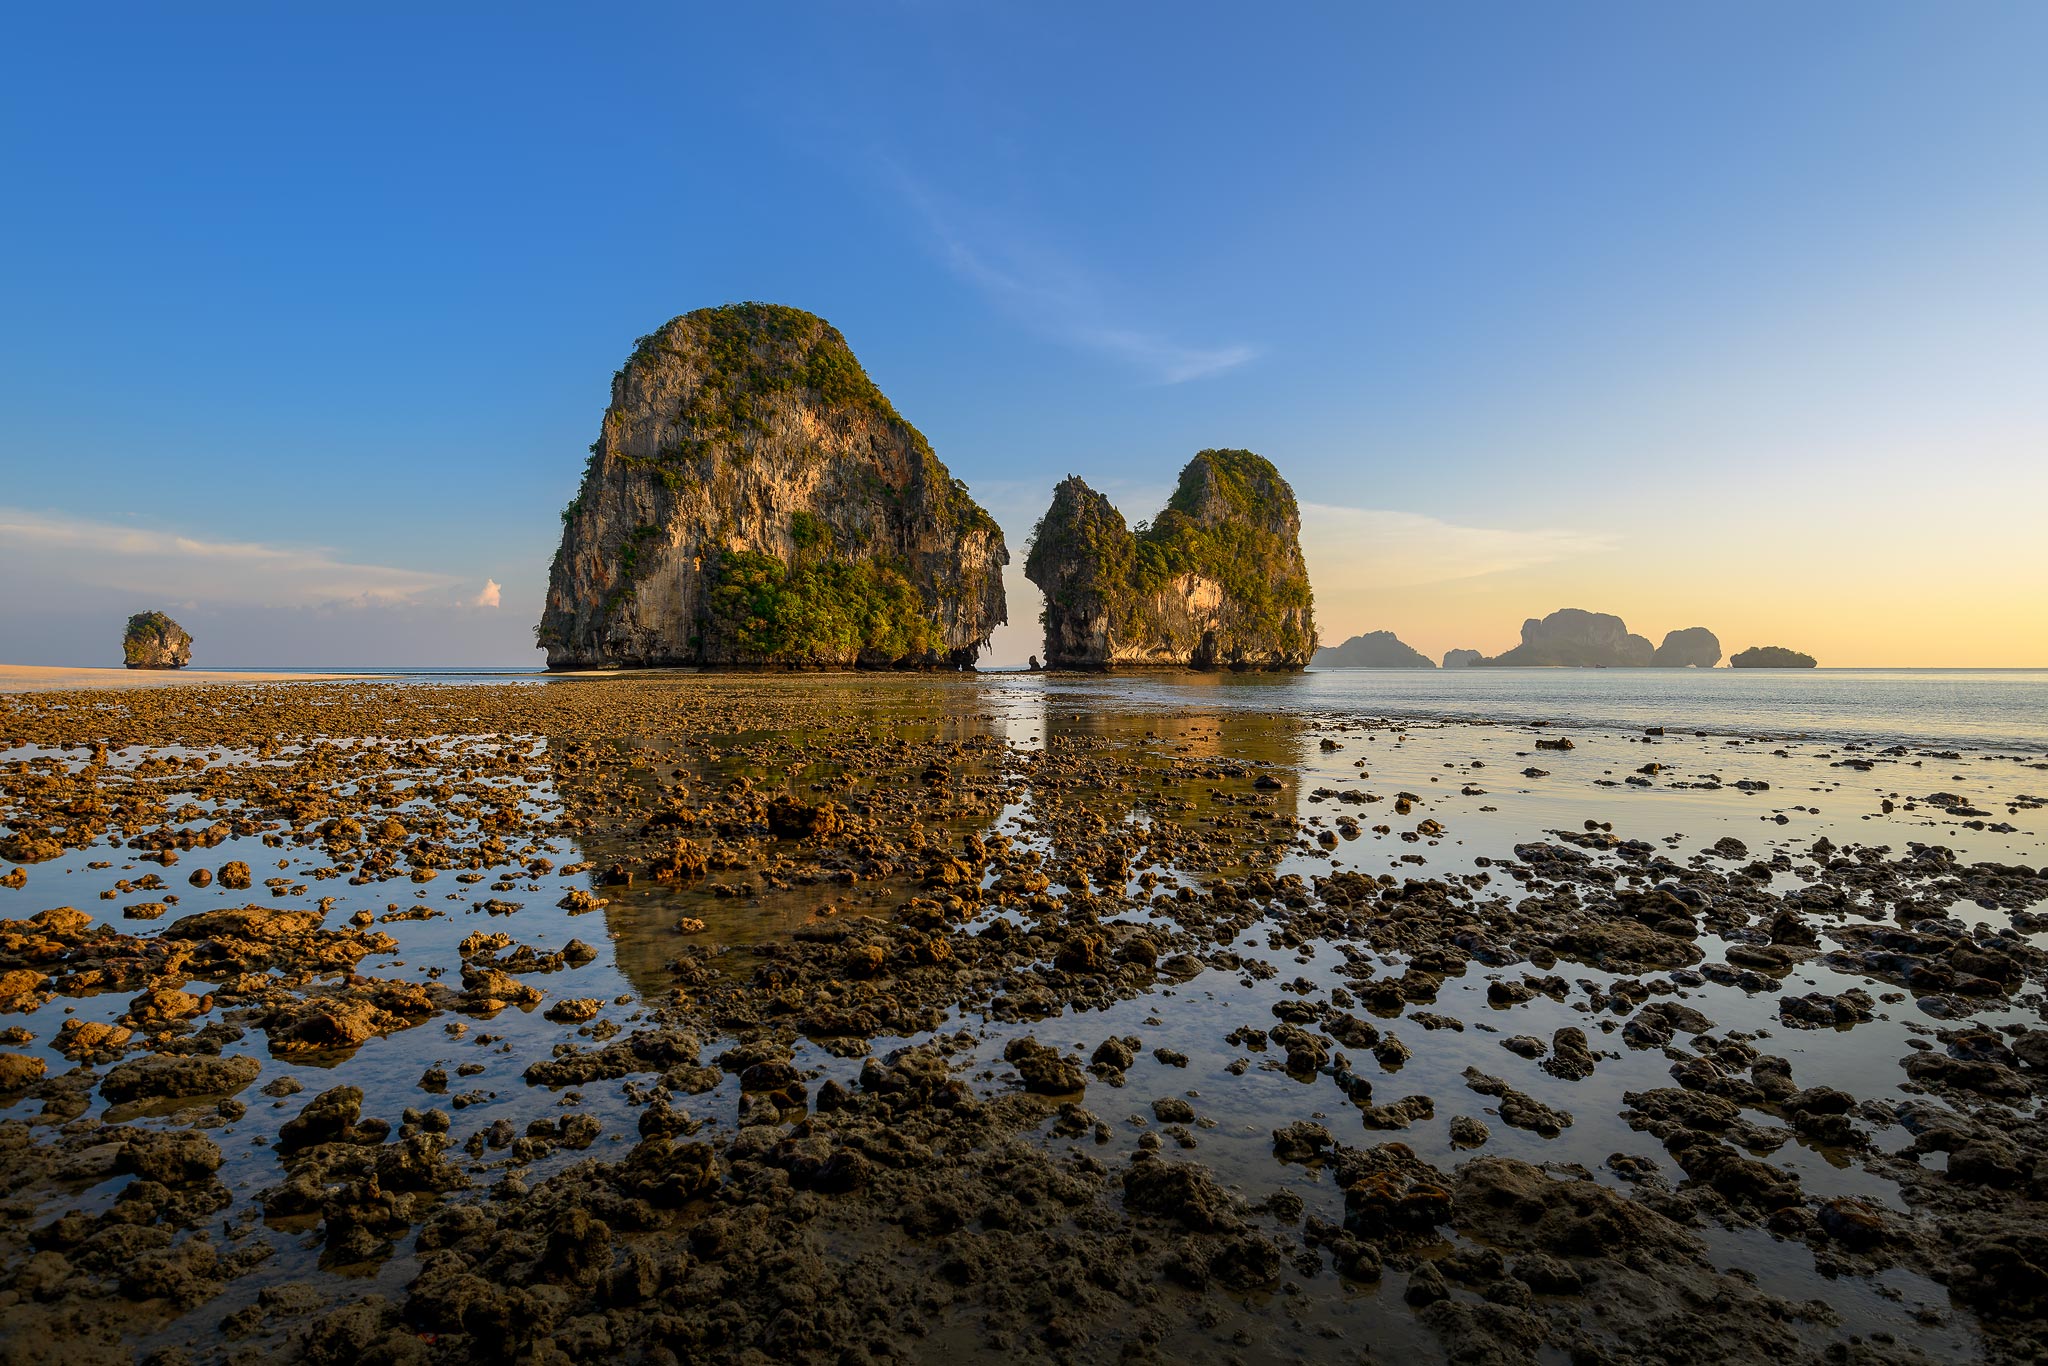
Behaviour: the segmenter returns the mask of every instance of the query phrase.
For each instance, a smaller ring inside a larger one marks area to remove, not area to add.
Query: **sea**
[[[1657,726],[1712,735],[2048,753],[2048,669],[1505,669],[1407,670],[1336,668],[1285,675],[1133,671],[1109,676],[988,669],[974,677],[998,689],[1025,688],[1096,698],[1103,707],[1228,707],[1318,715],[1348,715],[1639,730]],[[266,672],[351,673],[435,683],[539,681],[570,683],[608,674],[546,674],[535,666],[472,669],[464,667],[336,666],[324,668],[267,668]]]

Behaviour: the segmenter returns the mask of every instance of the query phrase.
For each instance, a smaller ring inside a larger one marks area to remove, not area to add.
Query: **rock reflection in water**
[[[1165,896],[1210,878],[1274,866],[1296,840],[1305,731],[1293,718],[1233,712],[1171,717],[1090,707],[1083,700],[1054,699],[1041,710],[987,707],[992,698],[963,690],[937,699],[888,686],[872,690],[835,730],[764,732],[694,739],[552,735],[546,748],[565,834],[589,872],[589,907],[600,911],[620,969],[641,995],[658,1001],[674,987],[672,965],[684,944],[723,950],[770,944],[832,917],[892,915],[908,897],[943,894],[988,912],[1074,892]],[[936,749],[909,788],[894,770],[911,747]],[[809,810],[832,822],[831,848],[805,835]],[[1264,775],[1269,787],[1239,790]]]

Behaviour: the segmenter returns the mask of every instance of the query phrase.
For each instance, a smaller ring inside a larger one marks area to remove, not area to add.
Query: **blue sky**
[[[0,571],[0,654],[13,663],[109,663],[120,615],[165,603],[192,620],[203,664],[526,663],[553,544],[617,367],[636,337],[689,308],[750,297],[805,306],[835,321],[881,385],[1021,544],[1059,477],[1081,472],[1136,518],[1153,513],[1182,463],[1202,446],[1247,445],[1276,459],[1310,509],[1305,533],[1326,639],[1387,626],[1425,650],[1509,645],[1522,618],[1568,605],[1623,612],[1637,631],[1707,623],[1733,648],[1782,638],[1836,663],[2048,664],[2048,459],[2048,7],[1986,4],[1076,6],[883,4],[763,6],[120,6],[16,12],[0,56]],[[999,661],[1032,650],[1036,599],[1017,576]]]

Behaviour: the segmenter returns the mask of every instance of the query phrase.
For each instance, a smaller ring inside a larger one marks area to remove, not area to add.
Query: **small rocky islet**
[[[752,302],[687,313],[640,340],[620,371],[576,496],[562,514],[563,530],[536,639],[553,669],[687,666],[741,668],[970,668],[1008,614],[1001,574],[1010,557],[1000,528],[875,385],[838,331],[815,314]],[[1269,461],[1245,451],[1203,451],[1185,469],[1171,504],[1152,525],[1132,534],[1112,507],[1075,478],[1062,485],[1036,534],[1027,573],[1050,592],[1045,650],[1052,667],[1302,668],[1316,644],[1294,494]]]
[[[686,313],[640,340],[618,374],[577,495],[562,514],[563,532],[536,637],[552,669],[666,666],[959,668],[969,666],[1007,615],[1000,573],[1010,559],[1000,528],[875,385],[838,331],[817,316],[786,306],[748,303]]]
[[[1008,614],[1001,573],[1011,559],[1000,528],[868,375],[837,328],[791,306],[749,303],[696,310],[641,338],[620,370],[564,525],[535,639],[554,670],[679,666],[772,669],[970,669]],[[1063,481],[1033,531],[1025,576],[1044,593],[1045,664],[1055,669],[1177,668],[1275,671],[1319,667],[1432,668],[1432,662],[1384,630],[1319,649],[1295,493],[1270,461],[1247,450],[1207,449],[1189,461],[1165,510],[1137,528],[1078,475]],[[1671,631],[1655,648],[1614,615],[1567,608],[1524,622],[1521,644],[1496,657],[1454,649],[1443,667],[1715,667],[1723,655],[1718,637],[1702,626]],[[1812,667],[1811,658],[1770,646],[1736,655],[1736,667]],[[165,657],[141,635],[132,620],[130,660]]]
[[[1720,663],[1724,651],[1717,635],[1704,626],[1669,630],[1661,643],[1653,647],[1647,637],[1630,632],[1620,616],[1568,607],[1524,622],[1519,645],[1493,658],[1473,649],[1452,649],[1443,656],[1442,669],[1483,667],[1686,668],[1712,669]],[[1378,630],[1317,651],[1314,662],[1320,667],[1429,668],[1433,663],[1389,632]],[[1775,646],[1747,649],[1728,659],[1734,668],[1814,668],[1817,662],[1812,656]]]
[[[1318,647],[1313,657],[1314,666],[1321,668],[1435,668],[1434,662],[1402,641],[1392,632],[1381,630],[1354,636],[1339,644]],[[1457,667],[1448,663],[1444,667]]]
[[[1043,593],[1046,661],[1052,668],[1093,670],[1142,667],[1285,671],[1303,669],[1316,651],[1313,594],[1299,542],[1300,514],[1293,490],[1270,461],[1248,450],[1202,450],[1184,467],[1168,505],[1157,517],[1133,531],[1110,501],[1075,475],[1062,482],[1034,530],[1025,575]]]
[[[293,684],[0,699],[8,900],[0,919],[0,1337],[20,1361],[835,1360],[1240,1360],[1398,1354],[1405,1360],[2028,1361],[2048,1328],[2047,954],[2039,757],[1454,724],[1131,704],[1107,685],[1048,694],[1038,679],[577,679],[522,685]]]
[[[1808,669],[1817,667],[1817,660],[1811,655],[1785,647],[1772,645],[1749,648],[1731,657],[1730,666],[1736,668]]]
[[[167,670],[184,668],[190,661],[193,642],[192,636],[163,612],[153,610],[135,614],[127,620],[122,641],[125,668],[133,670]]]

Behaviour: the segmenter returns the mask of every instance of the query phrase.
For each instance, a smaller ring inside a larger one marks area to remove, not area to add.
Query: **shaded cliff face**
[[[1284,670],[1304,668],[1316,648],[1312,594],[1299,544],[1300,517],[1294,493],[1270,462],[1248,451],[1212,450],[1199,453],[1185,469],[1167,508],[1148,526],[1134,534],[1108,500],[1074,476],[1057,486],[1052,505],[1037,527],[1025,573],[1045,593],[1046,662],[1050,667],[1094,669],[1135,666]]]
[[[1009,558],[1000,529],[870,380],[837,330],[811,314],[777,305],[743,304],[690,312],[643,339],[613,381],[612,396],[579,493],[563,514],[564,530],[536,638],[552,667],[719,665],[810,667],[969,666],[1006,615],[1001,573]]]
[[[1313,662],[1318,667],[1400,668],[1436,668],[1435,662],[1415,650],[1389,631],[1376,631],[1353,637],[1336,646],[1323,646],[1315,651]]]
[[[1647,638],[1629,632],[1619,616],[1569,608],[1558,610],[1541,619],[1530,618],[1523,624],[1520,645],[1500,655],[1477,663],[1500,667],[1556,666],[1571,667],[1638,667],[1650,665],[1655,651]]]

